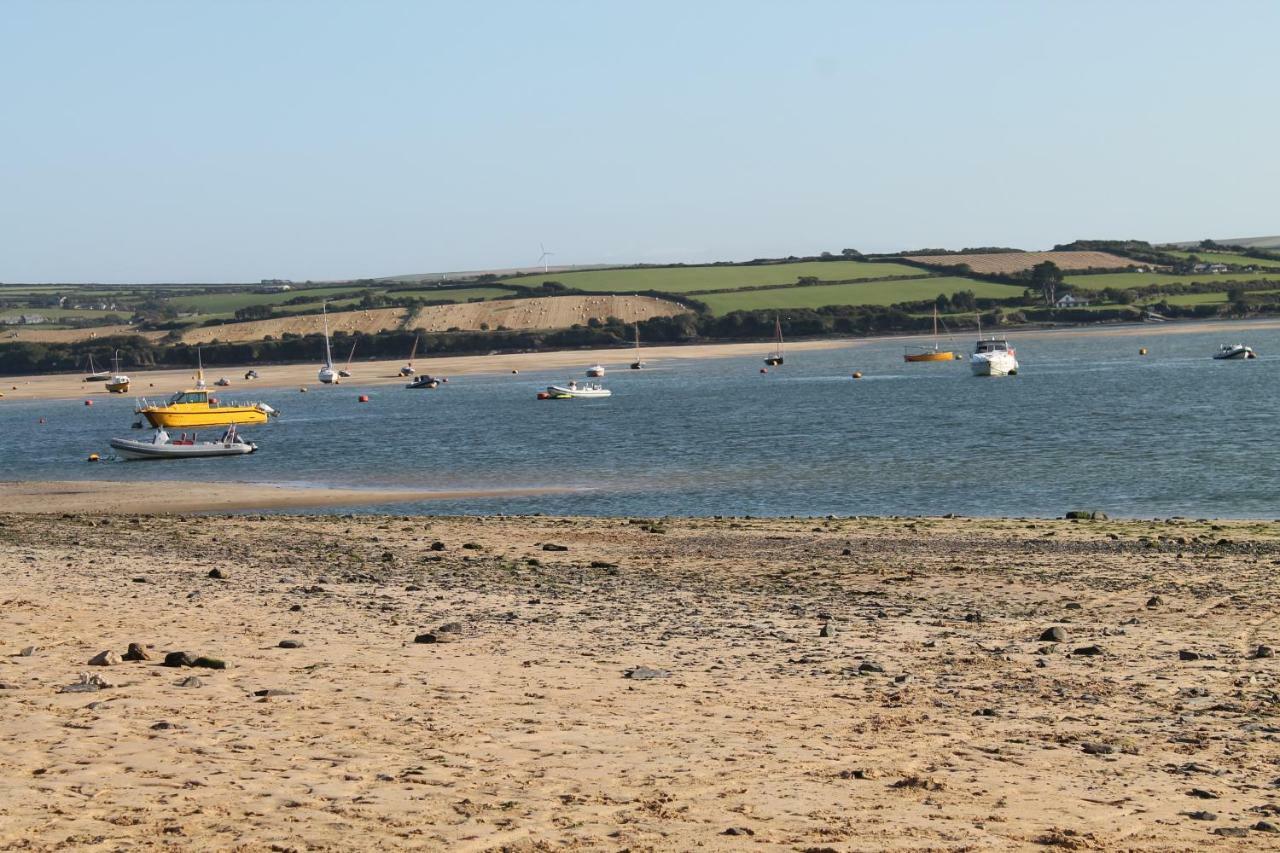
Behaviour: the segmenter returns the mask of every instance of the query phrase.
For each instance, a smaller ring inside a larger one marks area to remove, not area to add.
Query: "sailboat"
[[[111,393],[128,393],[130,386],[130,380],[128,376],[120,373],[118,350],[115,350],[113,354],[113,374],[106,384],[106,390]]]
[[[353,342],[346,365],[343,369],[339,370],[339,376],[342,378],[350,378],[351,376],[350,368],[356,346],[356,342],[354,340]]]
[[[331,351],[329,332],[327,321],[327,303],[321,306],[324,319],[325,355],[326,359],[324,366],[318,372],[318,381],[324,384],[336,384],[338,381],[338,374],[333,365]]]
[[[91,351],[88,355],[88,373],[83,380],[85,382],[103,382],[108,381],[111,377],[111,373],[107,371],[100,371],[96,369]]]
[[[908,346],[903,359],[907,362],[930,362],[951,361],[955,359],[955,354],[951,351],[941,351],[938,341],[938,327],[939,321],[937,308],[935,305],[933,313],[933,347]]]
[[[419,336],[415,335],[415,337],[407,364],[399,370],[399,376],[404,377],[414,376],[415,372],[413,365],[413,361],[416,354],[416,349],[418,344]]]
[[[635,326],[635,338],[636,360],[630,365],[630,369],[636,370],[643,369],[645,365],[640,356],[640,347],[639,328],[638,323]]]
[[[775,347],[773,352],[763,360],[765,364],[771,366],[782,365],[784,362],[783,341],[782,330],[779,317],[775,316]]]

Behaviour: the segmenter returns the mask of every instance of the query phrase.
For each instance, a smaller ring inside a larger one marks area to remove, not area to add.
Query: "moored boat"
[[[413,361],[415,356],[419,338],[416,334],[414,340],[407,364],[399,369],[399,375],[402,377],[412,377],[415,373],[415,369],[413,366]]]
[[[93,360],[93,356],[90,352],[88,355],[88,373],[83,379],[84,382],[105,382],[111,379],[112,374],[108,371],[97,370]]]
[[[319,382],[323,384],[337,384],[339,378],[338,373],[333,364],[327,320],[327,302],[322,307],[322,311],[324,326],[325,356],[325,364],[318,372],[317,377]]]
[[[605,374],[605,370],[602,365],[597,364],[587,369],[585,374],[590,378],[602,378]]]
[[[1240,343],[1233,345],[1223,344],[1213,356],[1214,360],[1234,360],[1253,359],[1257,358],[1257,353],[1250,347]]]
[[[947,350],[941,350],[938,339],[938,313],[935,305],[933,313],[933,347],[908,346],[904,355],[904,361],[911,363],[952,361],[956,358],[954,352]]]
[[[765,364],[771,366],[783,365],[784,361],[783,342],[782,330],[779,317],[775,315],[775,344],[774,351],[763,360]]]
[[[988,338],[979,340],[970,359],[971,370],[975,376],[997,376],[1016,375],[1019,367],[1015,349],[1010,347],[1006,339]]]
[[[120,373],[118,350],[113,353],[113,373],[106,383],[106,390],[110,393],[128,393],[130,386],[130,378],[126,375]]]
[[[425,374],[415,378],[405,386],[408,389],[434,389],[438,387],[439,379]]]
[[[630,369],[635,370],[639,370],[645,368],[645,362],[641,359],[640,352],[640,345],[639,328],[638,323],[635,326],[635,340],[636,360],[630,364]]]
[[[539,399],[586,399],[610,397],[612,394],[611,390],[603,388],[601,383],[589,383],[581,385],[572,380],[565,385],[552,385],[547,387],[546,391],[538,394]]]
[[[140,399],[135,412],[144,416],[151,425],[158,429],[188,429],[235,424],[265,423],[278,412],[264,402],[236,403],[225,403],[212,396],[205,385],[202,364],[198,369],[196,387],[177,392],[164,403],[152,403],[144,398]]]
[[[194,432],[189,438],[185,432],[177,439],[172,439],[164,429],[156,429],[149,440],[138,440],[119,438],[111,439],[110,444],[123,458],[134,460],[155,459],[192,458],[245,455],[256,451],[257,445],[243,439],[232,424],[218,440],[198,441]]]

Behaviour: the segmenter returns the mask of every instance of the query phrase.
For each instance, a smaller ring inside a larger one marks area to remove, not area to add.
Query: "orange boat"
[[[934,342],[932,347],[909,346],[904,356],[905,362],[934,362],[951,361],[957,358],[954,352],[941,350],[938,341],[938,315],[936,305],[933,314],[933,334]]]

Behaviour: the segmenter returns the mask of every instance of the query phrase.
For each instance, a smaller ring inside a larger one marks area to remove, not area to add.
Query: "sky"
[[[0,5],[0,282],[305,281],[535,265],[545,244],[555,264],[699,262],[835,252],[999,245],[1038,250],[1079,238],[1132,238],[1156,241],[1277,234],[1280,120],[1274,97],[1280,74],[1280,4],[1265,2],[836,1],[440,2],[8,0]]]

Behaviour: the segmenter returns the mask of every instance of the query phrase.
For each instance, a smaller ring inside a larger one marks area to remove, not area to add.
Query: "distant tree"
[[[841,250],[841,255],[847,259],[852,259],[865,257],[860,251],[852,248],[846,248]]]
[[[957,292],[952,294],[951,301],[954,311],[959,312],[971,312],[977,310],[977,306],[975,294],[970,290]]]
[[[541,285],[542,290],[550,292],[559,292],[567,290],[567,287],[558,281],[544,281]]]
[[[961,263],[955,265],[950,268],[951,273],[957,276],[966,276],[971,275],[973,271],[970,265],[966,263]]]
[[[936,310],[940,313],[950,313],[952,309],[952,301],[944,294],[939,294],[935,301]]]
[[[1246,302],[1245,289],[1242,285],[1234,285],[1227,290],[1227,301],[1234,303],[1242,303]]]
[[[827,251],[820,252],[820,260],[825,261],[830,261],[835,259],[835,256],[831,252]]]
[[[1199,244],[1200,249],[1213,250],[1224,248],[1219,244],[1211,239],[1204,239]]]
[[[1051,261],[1045,261],[1034,266],[1031,271],[1031,281],[1034,288],[1042,294],[1046,305],[1052,306],[1056,300],[1056,290],[1063,280],[1063,274],[1059,267]]]
[[[813,285],[819,283],[819,278],[816,276],[800,276],[798,279],[798,284],[803,285]]]

